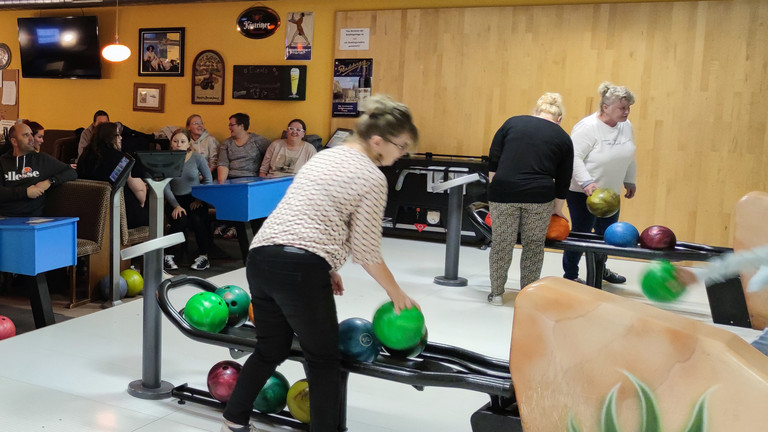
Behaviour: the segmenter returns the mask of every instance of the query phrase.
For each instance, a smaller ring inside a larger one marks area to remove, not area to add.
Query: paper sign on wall
[[[339,50],[369,50],[370,28],[342,28],[340,31],[340,43]]]

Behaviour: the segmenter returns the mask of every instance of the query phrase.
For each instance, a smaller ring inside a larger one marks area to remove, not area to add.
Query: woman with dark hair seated
[[[78,161],[77,168],[78,177],[82,179],[105,181],[109,181],[110,174],[122,159],[121,143],[122,139],[117,123],[107,122],[98,125],[90,142],[83,152]],[[126,216],[128,228],[132,228],[149,225],[149,219],[148,208],[145,204],[147,192],[146,185],[143,180],[131,176],[128,179],[124,193],[126,212]]]

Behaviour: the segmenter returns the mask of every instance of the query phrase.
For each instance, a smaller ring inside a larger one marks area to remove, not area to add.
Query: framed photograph
[[[192,89],[192,104],[224,104],[225,65],[222,57],[218,52],[211,50],[206,50],[199,53],[195,58],[193,64]]]
[[[163,113],[164,111],[164,102],[165,84],[149,83],[134,83],[133,98],[133,111],[145,111]]]
[[[325,146],[325,148],[332,148],[337,146],[342,143],[345,139],[354,133],[353,130],[345,128],[337,128],[336,130],[329,140]]]
[[[185,30],[182,26],[175,28],[145,28],[139,29],[139,46],[141,50],[138,76],[184,76],[184,34]]]

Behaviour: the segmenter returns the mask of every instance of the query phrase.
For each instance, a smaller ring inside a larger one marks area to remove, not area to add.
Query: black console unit
[[[438,192],[430,192],[430,185],[477,172],[484,179],[488,174],[488,163],[487,156],[462,156],[421,153],[402,158],[393,165],[381,168],[387,178],[389,186],[388,201],[383,222],[384,235],[445,242],[448,211],[448,191]],[[462,208],[478,201],[487,202],[487,182],[478,181],[465,185]],[[462,242],[468,244],[482,244],[484,238],[466,216],[462,216]]]

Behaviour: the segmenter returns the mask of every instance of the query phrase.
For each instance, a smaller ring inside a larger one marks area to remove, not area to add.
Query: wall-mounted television
[[[26,78],[81,78],[96,79],[101,78],[100,48],[98,38],[98,21],[96,16],[79,16],[75,17],[51,17],[17,18],[22,76]]]

